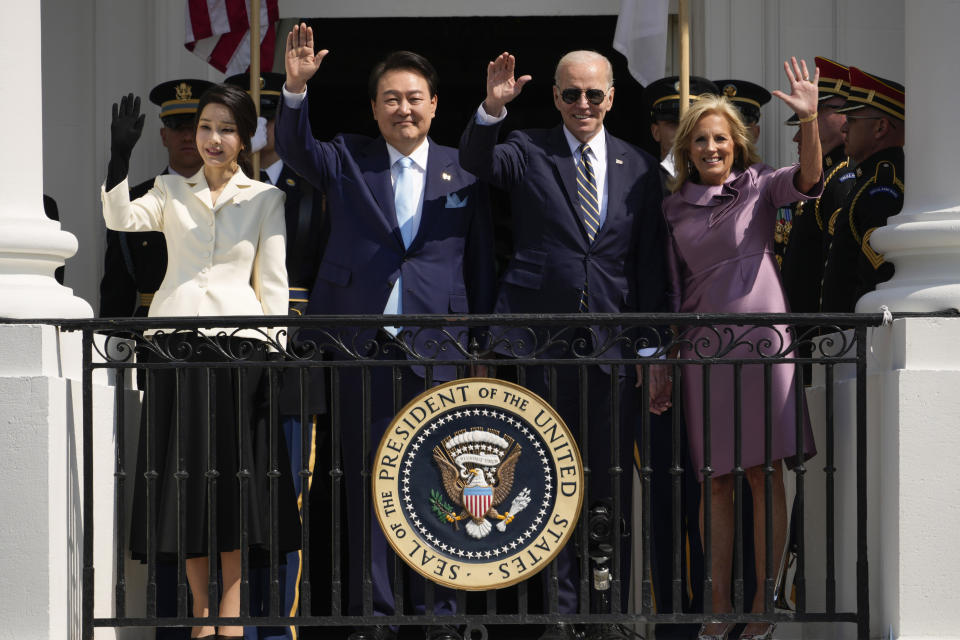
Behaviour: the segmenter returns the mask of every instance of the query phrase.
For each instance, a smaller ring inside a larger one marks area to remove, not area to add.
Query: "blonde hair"
[[[694,131],[699,121],[706,115],[718,115],[726,119],[730,129],[735,150],[734,154],[733,169],[742,170],[760,161],[759,155],[738,110],[726,96],[703,95],[700,99],[692,103],[684,115],[680,119],[672,150],[676,171],[675,177],[669,181],[668,186],[672,192],[678,191],[686,180],[695,180],[699,177],[690,159],[690,150]]]

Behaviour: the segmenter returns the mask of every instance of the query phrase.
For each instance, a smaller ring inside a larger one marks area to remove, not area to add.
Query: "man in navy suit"
[[[316,72],[327,50],[315,52],[312,29],[301,23],[289,33],[286,48],[286,80],[276,126],[276,146],[282,160],[326,194],[331,234],[309,299],[308,314],[361,314],[486,313],[492,309],[494,291],[492,226],[485,186],[458,165],[456,150],[433,143],[427,135],[437,107],[437,74],[428,60],[412,52],[394,52],[372,70],[369,85],[371,106],[381,137],[342,134],[327,143],[314,140],[309,122],[306,83]],[[455,366],[396,367],[396,379],[388,366],[370,367],[368,385],[357,369],[340,369],[338,407],[331,407],[339,419],[349,514],[350,580],[350,612],[393,615],[395,605],[386,542],[375,523],[371,524],[369,477],[360,474],[391,418],[400,407],[432,384],[457,377]],[[465,329],[440,330],[405,326],[399,316],[395,327],[340,333],[346,349],[374,347],[370,358],[398,359],[404,357],[396,345],[402,340],[408,349],[430,356],[433,342],[449,345],[437,358],[457,358],[459,349],[451,348],[449,335],[454,335],[466,349],[470,335]],[[381,640],[395,635],[388,626],[356,629],[352,640]],[[434,613],[454,612],[453,591],[436,589]],[[362,585],[363,532],[370,529],[370,583]],[[415,578],[410,591],[415,609],[423,612],[423,581]],[[452,627],[431,627],[426,634],[431,639],[459,637]],[[350,358],[332,346],[333,358]],[[369,400],[367,411],[362,411],[366,395]]]
[[[515,58],[506,52],[487,65],[487,96],[461,137],[460,158],[462,166],[484,180],[510,192],[515,253],[501,281],[495,311],[499,313],[653,312],[665,310],[665,232],[661,209],[661,187],[656,159],[608,133],[603,126],[604,115],[612,108],[614,93],[612,68],[607,58],[595,52],[574,50],[559,60],[552,94],[563,123],[551,129],[513,131],[502,144],[497,144],[499,125],[506,116],[506,104],[518,96],[531,76],[514,77]],[[591,470],[587,506],[619,500],[621,508],[613,517],[629,523],[632,490],[631,463],[635,402],[633,366],[614,377],[609,366],[584,366],[589,430],[581,423],[580,366],[557,366],[555,389],[551,389],[547,367],[529,367],[525,384],[546,398],[556,397],[558,410],[578,438],[589,432],[587,464]],[[577,611],[577,567],[569,547],[558,558],[558,607],[561,612]],[[604,353],[603,345],[612,330],[596,329],[565,333],[567,341],[581,338],[602,357],[634,357],[634,342]],[[653,366],[650,377],[651,409],[658,413],[668,407],[670,383],[665,367]],[[613,570],[624,597],[629,590],[629,544],[623,543]],[[521,335],[506,329],[498,346],[516,355]],[[563,626],[547,629],[548,637],[571,637],[573,629]],[[620,416],[610,416],[611,392],[620,394]],[[660,336],[653,332],[648,335],[655,345]],[[607,636],[610,629],[591,629]],[[561,354],[571,357],[573,346]],[[549,355],[562,356],[555,348]]]

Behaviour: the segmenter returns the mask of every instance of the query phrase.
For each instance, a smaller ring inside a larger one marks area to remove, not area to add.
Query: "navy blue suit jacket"
[[[661,209],[662,193],[657,160],[646,153],[606,132],[608,213],[593,242],[588,241],[579,211],[574,160],[561,125],[551,129],[513,131],[502,144],[496,144],[500,125],[478,125],[473,116],[462,136],[459,155],[462,166],[485,181],[509,191],[513,220],[514,255],[501,280],[495,310],[499,313],[576,313],[579,309],[580,293],[586,282],[589,312],[657,312],[666,310],[665,227]],[[654,344],[660,339],[652,332],[645,336]],[[597,332],[603,343],[606,331]]]
[[[284,162],[326,194],[330,228],[329,240],[311,292],[308,314],[381,314],[397,277],[403,275],[402,308],[405,314],[489,313],[493,308],[494,288],[492,225],[486,187],[458,165],[456,150],[430,141],[422,213],[418,231],[409,248],[404,247],[395,212],[388,153],[384,138],[342,134],[327,142],[315,141],[310,126],[307,100],[297,109],[290,109],[281,101],[276,123],[276,148]],[[449,337],[440,330],[426,328],[414,333],[413,349],[431,354],[431,339],[449,343]],[[455,378],[454,367],[438,367],[433,376],[439,380]],[[452,328],[447,330],[467,345],[466,329]],[[455,349],[448,348],[438,356],[442,359],[459,357]],[[360,346],[369,333],[361,332],[353,346]]]

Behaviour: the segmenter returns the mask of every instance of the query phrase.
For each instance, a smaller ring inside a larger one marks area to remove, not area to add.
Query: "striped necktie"
[[[595,174],[589,157],[590,147],[585,143],[579,147],[579,158],[576,164],[577,172],[577,191],[580,209],[580,213],[589,242],[593,243],[600,225],[600,205]],[[581,291],[578,308],[580,312],[590,311],[587,300],[587,283],[585,282]]]
[[[587,236],[590,242],[594,240],[600,225],[600,205],[596,180],[592,164],[589,157],[590,149],[589,145],[585,143],[579,147],[579,159],[577,163],[577,190],[580,206],[582,219],[584,223]]]

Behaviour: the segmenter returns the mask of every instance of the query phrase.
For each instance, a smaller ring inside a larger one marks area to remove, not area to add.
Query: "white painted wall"
[[[0,450],[5,451],[5,462],[0,468],[0,602],[0,639],[71,639],[80,638],[83,534],[82,529],[82,452],[81,334],[59,332],[55,326],[22,325],[0,325]],[[110,611],[113,577],[111,551],[114,534],[112,506],[113,468],[113,393],[111,377],[101,370],[93,378],[95,475],[99,480],[94,500],[99,510],[95,522],[98,545],[96,562],[100,616]]]
[[[734,77],[758,83],[770,89],[787,87],[781,63],[790,56],[804,57],[811,65],[814,57],[820,55],[901,83],[904,78],[904,22],[905,0],[806,0],[799,2],[788,0],[700,0],[703,19],[701,25],[704,51],[700,67],[694,65],[694,72],[712,79]],[[760,151],[767,163],[778,166],[797,161],[796,148],[792,140],[796,129],[782,124],[792,113],[775,97],[762,109]]]

